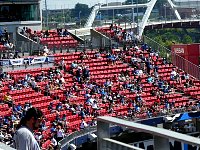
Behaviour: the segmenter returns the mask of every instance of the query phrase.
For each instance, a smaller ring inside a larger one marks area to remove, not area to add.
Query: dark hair
[[[36,121],[37,119],[43,117],[43,113],[40,109],[33,107],[31,108],[29,108],[25,114],[21,119],[20,122],[16,128],[18,129],[19,128],[23,125],[25,125],[27,121],[29,121],[33,116]]]

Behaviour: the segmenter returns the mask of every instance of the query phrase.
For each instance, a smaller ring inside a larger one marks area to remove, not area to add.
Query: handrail
[[[200,67],[195,64],[191,62],[179,55],[167,48],[162,45],[156,41],[152,39],[147,36],[144,35],[143,38],[145,43],[147,43],[152,47],[153,44],[156,44],[157,48],[158,48],[157,51],[160,52],[162,47],[162,49],[166,54],[166,56],[163,56],[170,61],[172,61],[172,59],[175,64],[173,65],[175,65],[181,69],[188,73],[192,76],[198,79],[200,79]],[[188,68],[186,69],[184,66],[184,64],[187,64]],[[148,42],[145,41],[148,40]],[[156,48],[154,47],[153,47],[154,49]],[[182,65],[179,65],[180,64]]]
[[[85,27],[90,27],[93,25],[90,25],[91,23],[90,24],[91,20],[93,20],[92,22],[93,24],[94,19],[96,18],[94,17],[92,18],[92,14],[93,16],[95,12],[95,16],[96,16],[96,15],[99,10],[98,6],[99,7],[100,7],[100,3],[99,5],[95,5],[92,10],[88,18],[87,19],[86,24],[85,22]]]
[[[95,126],[91,126],[84,129],[85,130],[76,131],[66,136],[65,135],[65,139],[64,137],[61,141],[60,140],[58,144],[60,148],[61,148],[67,145],[68,144],[72,141],[79,137],[80,137],[89,133],[95,132],[97,129],[97,127]]]
[[[39,39],[37,42],[30,38],[22,34],[21,34],[19,30],[22,30],[22,28],[18,27],[17,29],[17,33],[21,36],[22,36],[27,39],[30,40],[30,41],[36,43],[34,44],[39,44],[38,41],[39,43]]]
[[[64,137],[58,144],[60,148],[63,148],[64,147],[71,142],[77,138],[87,134],[92,133],[97,131],[97,126],[92,126],[88,127],[82,130],[78,131],[76,131]],[[173,116],[178,113],[176,112],[179,111],[177,112],[181,114],[184,113],[194,112],[191,110],[192,111],[186,110],[183,108],[178,108],[171,110],[173,112],[169,112],[166,114],[158,113],[156,117],[154,117],[142,119],[137,118],[133,119],[128,118],[124,119],[126,118],[116,117],[119,118],[129,121],[138,122],[139,122],[149,119],[153,119],[161,117],[172,116]],[[196,111],[200,111],[199,107],[198,109],[197,107]],[[113,125],[110,127],[112,127],[117,125]]]

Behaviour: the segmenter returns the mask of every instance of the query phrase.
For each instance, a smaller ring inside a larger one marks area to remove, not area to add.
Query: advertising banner
[[[54,61],[54,56],[49,56],[48,55],[47,60],[49,63],[53,63]]]
[[[11,66],[12,65],[23,65],[24,63],[24,58],[19,58],[15,59],[10,59],[9,61]]]
[[[30,64],[35,64],[44,63],[46,61],[47,57],[45,56],[42,56],[38,57],[30,58],[29,63]]]

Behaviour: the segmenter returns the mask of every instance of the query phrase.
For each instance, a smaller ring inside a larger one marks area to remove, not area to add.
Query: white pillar
[[[154,136],[154,150],[169,150],[170,149],[169,140],[166,138],[161,137],[157,136]]]
[[[102,139],[105,138],[110,138],[110,133],[109,128],[110,124],[109,123],[101,122],[103,121],[98,121],[97,124],[97,150],[103,150],[103,146],[102,143],[103,145]]]

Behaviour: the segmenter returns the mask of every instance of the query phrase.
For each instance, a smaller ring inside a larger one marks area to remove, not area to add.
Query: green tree
[[[193,43],[192,38],[188,35],[184,35],[183,39],[183,43],[186,44]]]
[[[79,17],[81,17],[83,19],[88,16],[89,16],[91,9],[87,6],[89,5],[78,3],[75,5],[75,7],[72,12],[73,17],[77,17],[79,20],[80,18]]]

